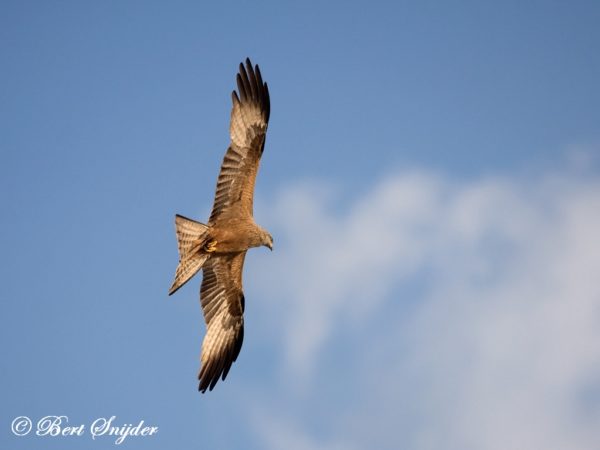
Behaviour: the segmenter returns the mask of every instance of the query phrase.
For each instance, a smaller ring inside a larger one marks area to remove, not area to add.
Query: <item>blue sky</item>
[[[364,448],[448,449],[593,448],[600,439],[600,302],[597,230],[600,226],[600,8],[596,2],[375,2],[304,3],[253,2],[2,2],[0,17],[0,178],[2,269],[0,276],[2,373],[1,448],[112,448],[111,438],[13,436],[9,425],[16,416],[67,415],[74,425],[116,415],[118,424],[144,422],[160,427],[158,436],[126,440],[127,448],[359,449]],[[230,99],[238,63],[247,56],[260,65],[271,91],[272,115],[256,193],[255,219],[275,236],[275,251],[254,250],[248,255],[245,272],[246,334],[243,348],[226,381],[205,396],[198,393],[196,379],[204,327],[198,300],[199,277],[170,298],[166,295],[178,260],[172,220],[175,212],[206,221],[211,206],[218,169],[228,142]]]

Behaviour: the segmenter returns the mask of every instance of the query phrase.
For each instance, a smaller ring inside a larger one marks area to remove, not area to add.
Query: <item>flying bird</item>
[[[253,67],[250,60],[246,59],[246,65],[240,64],[237,76],[237,91],[232,91],[232,106],[230,124],[231,141],[223,160],[217,182],[215,199],[208,223],[204,224],[179,215],[175,216],[175,224],[179,255],[179,262],[173,283],[169,290],[169,295],[173,294],[201,269],[204,273],[199,296],[206,325],[206,332],[201,349],[201,367],[198,378],[200,391],[212,390],[220,378],[224,381],[233,363],[237,358],[243,342],[245,301],[242,283],[242,274],[245,256],[248,248],[265,246],[273,250],[273,239],[270,233],[255,223],[253,216],[253,200],[255,181],[264,147],[270,112],[270,101],[267,83],[263,81],[258,65]]]

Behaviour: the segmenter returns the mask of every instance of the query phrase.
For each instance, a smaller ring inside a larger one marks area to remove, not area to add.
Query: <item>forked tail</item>
[[[202,267],[205,262],[208,258],[209,254],[199,252],[208,236],[209,226],[187,218],[180,215],[176,215],[175,224],[179,255],[179,262],[173,283],[169,290],[169,295],[173,294],[196,274]]]

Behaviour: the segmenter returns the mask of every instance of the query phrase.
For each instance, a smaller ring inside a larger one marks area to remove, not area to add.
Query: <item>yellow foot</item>
[[[217,242],[215,239],[211,239],[210,241],[206,243],[204,247],[204,251],[208,253],[215,252],[216,250]]]

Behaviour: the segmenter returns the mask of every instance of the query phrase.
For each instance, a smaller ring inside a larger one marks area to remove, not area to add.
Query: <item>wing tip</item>
[[[243,321],[235,334],[232,342],[230,341],[228,345],[220,351],[216,357],[212,357],[207,358],[206,362],[203,362],[198,377],[199,382],[198,389],[201,393],[205,393],[207,389],[212,392],[219,380],[225,381],[233,364],[237,359],[242,347],[244,335]]]
[[[242,104],[244,103],[251,102],[259,105],[262,111],[266,122],[268,123],[270,115],[270,97],[267,83],[262,81],[262,75],[258,64],[253,66],[249,57],[246,57],[245,62],[240,62],[238,72],[235,76],[239,94],[234,91],[237,102],[232,93],[232,99],[234,106],[238,103]]]

